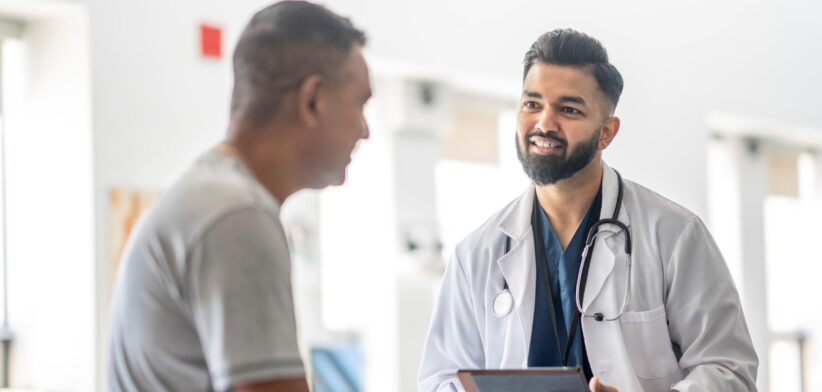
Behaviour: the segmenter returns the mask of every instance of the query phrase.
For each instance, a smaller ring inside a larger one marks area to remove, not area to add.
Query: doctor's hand
[[[605,385],[600,381],[598,376],[594,376],[590,381],[589,386],[591,392],[617,392],[619,391],[615,388]]]

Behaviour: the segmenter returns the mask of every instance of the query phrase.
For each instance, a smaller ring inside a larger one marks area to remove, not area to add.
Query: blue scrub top
[[[600,216],[602,194],[601,187],[567,247],[563,250],[545,212],[540,208],[538,223],[544,238],[543,243],[548,269],[551,290],[559,338],[561,347],[557,347],[549,312],[551,308],[547,303],[543,280],[540,276],[540,268],[538,264],[535,295],[535,307],[528,361],[528,367],[563,366],[562,358],[575,312],[575,305],[576,282],[587,233]],[[592,377],[584,347],[581,325],[577,325],[577,329],[569,356],[567,367],[582,366],[588,378]],[[539,208],[539,204],[535,202],[535,208]],[[544,262],[538,258],[537,263]]]

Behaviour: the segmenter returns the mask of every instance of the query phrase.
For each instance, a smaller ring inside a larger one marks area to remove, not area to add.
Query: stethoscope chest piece
[[[513,297],[508,289],[504,289],[499,293],[495,296],[493,303],[493,308],[494,312],[497,317],[503,317],[510,313],[513,307]]]

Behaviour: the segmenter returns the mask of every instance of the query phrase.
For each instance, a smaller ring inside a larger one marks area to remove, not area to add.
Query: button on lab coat
[[[737,292],[718,248],[701,220],[686,209],[637,184],[624,180],[623,204],[618,218],[630,229],[633,242],[630,294],[624,314],[616,321],[597,321],[592,317],[583,317],[581,324],[592,370],[603,382],[624,392],[637,391],[754,391],[758,360],[754,351]],[[533,324],[536,268],[530,218],[536,192],[532,185],[519,197],[493,216],[458,245],[446,268],[424,351],[419,380],[421,391],[463,391],[455,373],[460,369],[526,369]],[[582,306],[586,314],[602,313],[613,318],[619,311],[626,287],[627,264],[624,249],[625,234],[613,225],[604,225],[596,239]],[[619,181],[614,170],[603,164],[603,194],[601,218],[611,218],[616,203]],[[503,277],[507,282],[514,300],[513,310],[501,318],[494,313],[493,300],[503,287]],[[504,255],[506,236],[511,239],[510,251]]]

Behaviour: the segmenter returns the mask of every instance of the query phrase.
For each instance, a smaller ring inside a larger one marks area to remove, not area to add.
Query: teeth
[[[535,144],[540,147],[545,148],[552,148],[557,147],[553,144],[540,141],[535,141]]]
[[[533,137],[532,137],[530,141],[539,147],[544,148],[558,148],[561,146],[559,143],[547,141],[549,140],[541,137],[535,136]]]

